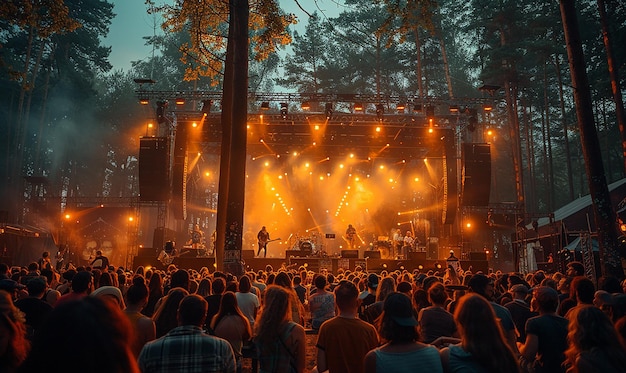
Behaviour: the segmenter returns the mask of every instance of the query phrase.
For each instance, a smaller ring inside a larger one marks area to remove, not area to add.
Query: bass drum
[[[313,250],[313,244],[309,241],[301,241],[299,245],[299,249],[302,251],[307,251],[312,252]]]

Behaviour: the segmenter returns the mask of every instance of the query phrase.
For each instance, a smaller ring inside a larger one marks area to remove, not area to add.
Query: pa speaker
[[[185,221],[187,213],[186,206],[187,198],[186,194],[187,190],[188,159],[187,148],[187,131],[188,123],[182,123],[177,126],[175,138],[173,154],[172,181],[172,207],[174,218]]]
[[[359,251],[357,250],[341,250],[341,257],[344,258],[358,258],[359,256]]]
[[[139,168],[138,173],[139,179],[140,201],[156,201],[163,202],[169,200],[169,152],[168,139],[165,137],[140,137],[139,162]]]
[[[373,250],[369,251],[365,251],[364,254],[364,258],[377,259],[381,259],[381,252],[377,250]],[[358,256],[358,252],[357,250],[357,254]]]
[[[487,206],[489,202],[491,179],[491,167],[490,144],[484,144],[464,143],[462,150],[462,160],[463,164],[462,179],[461,204],[464,206]]]
[[[442,216],[441,216],[443,224],[454,224],[458,201],[457,172],[456,150],[455,143],[455,138],[453,130],[447,130],[444,135],[444,143],[445,155],[443,158],[443,165],[444,169],[443,178],[443,187],[441,192]]]

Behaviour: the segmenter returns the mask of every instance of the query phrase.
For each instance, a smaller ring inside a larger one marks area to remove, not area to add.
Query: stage
[[[285,267],[291,269],[298,269],[304,266],[307,270],[318,272],[325,269],[335,274],[341,269],[354,271],[357,266],[369,272],[379,273],[383,271],[407,270],[411,272],[416,269],[425,274],[430,270],[439,271],[442,276],[446,266],[446,259],[428,259],[423,255],[411,255],[406,259],[384,259],[368,257],[363,258],[355,257],[349,258],[343,257],[291,256],[282,258],[262,258],[250,257],[251,250],[243,250],[245,270],[252,271],[264,270],[268,264],[275,270]],[[211,257],[197,257],[181,256],[174,259],[172,263],[181,268],[199,270],[203,267],[207,267],[211,272],[215,269],[215,259]],[[167,266],[159,262],[156,255],[143,255],[134,257],[133,270],[140,266],[163,269]],[[474,272],[481,271],[487,273],[489,269],[488,260],[460,260],[461,268]]]

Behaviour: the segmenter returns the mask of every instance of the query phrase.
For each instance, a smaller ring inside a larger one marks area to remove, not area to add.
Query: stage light
[[[400,103],[396,105],[396,109],[399,113],[403,113],[406,107],[407,106],[403,103]]]
[[[148,105],[149,103],[149,99],[147,98],[140,98],[139,102],[140,102],[141,105]]]
[[[381,127],[379,126],[378,125],[375,129],[375,130],[377,133],[381,132]]]
[[[176,105],[184,105],[185,103],[185,99],[183,98],[176,98],[175,101]]]
[[[361,112],[365,109],[364,108],[362,103],[355,103],[354,106],[354,111],[357,112]]]
[[[263,110],[269,110],[270,106],[269,102],[265,101],[263,102],[262,102],[260,107],[262,111]]]
[[[491,112],[493,109],[492,105],[487,104],[483,106],[483,111],[487,112]]]
[[[283,102],[281,103],[280,104],[280,113],[283,119],[285,119],[287,118],[288,110],[288,103]]]
[[[303,101],[301,105],[301,108],[304,110],[310,110],[311,106],[309,102],[310,101]]]
[[[456,105],[453,105],[449,106],[449,111],[452,113],[458,113],[459,111],[459,107]]]

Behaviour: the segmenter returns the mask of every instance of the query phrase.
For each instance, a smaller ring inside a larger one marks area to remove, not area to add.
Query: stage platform
[[[406,269],[411,272],[415,269],[419,269],[421,273],[426,273],[430,270],[439,271],[443,275],[446,265],[446,260],[417,259],[413,258],[402,260],[386,259],[325,257],[327,258],[313,257],[291,257],[287,258],[248,258],[244,260],[246,270],[255,272],[269,265],[275,270],[284,267],[296,269],[303,267],[316,273],[324,269],[336,274],[339,269],[348,269],[352,271],[358,266],[367,271],[379,273],[384,270],[391,271]],[[215,259],[210,257],[183,257],[174,258],[173,264],[181,268],[190,268],[198,270],[206,266],[211,272],[215,269]],[[166,266],[159,262],[156,257],[148,256],[135,256],[133,264],[133,270],[140,266],[164,269]],[[465,270],[488,272],[489,265],[487,260],[461,260],[460,265]]]

